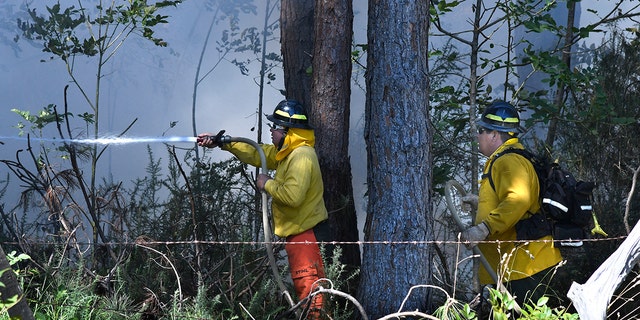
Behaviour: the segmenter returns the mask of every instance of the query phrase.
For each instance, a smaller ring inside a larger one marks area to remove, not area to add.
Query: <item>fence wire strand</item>
[[[209,241],[205,240],[173,241],[146,240],[142,241],[134,241],[99,243],[84,242],[76,241],[74,244],[86,246],[99,245],[127,246],[146,245],[163,245],[167,246],[176,245],[204,244],[205,245],[247,245],[251,246],[271,244],[274,245],[279,244],[283,244],[284,240],[267,242],[263,241]],[[376,241],[328,241],[312,242],[308,241],[300,242],[286,242],[289,244],[308,244],[331,245],[357,245],[361,246],[370,245],[427,245],[431,244],[442,245],[458,245],[468,243],[464,241],[450,240],[406,240],[402,241],[384,240]],[[486,240],[482,241],[474,241],[474,243],[534,243],[538,242],[543,243],[558,242],[558,240]],[[620,236],[616,237],[610,237],[594,239],[590,238],[584,239],[563,240],[563,242],[596,242],[624,240],[628,236]],[[33,245],[58,245],[63,243],[61,242],[33,241],[24,241]],[[19,245],[25,242],[0,242],[1,245]]]

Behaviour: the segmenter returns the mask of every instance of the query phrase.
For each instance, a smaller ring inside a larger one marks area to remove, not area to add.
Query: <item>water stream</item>
[[[29,138],[17,136],[0,136],[0,143],[4,140],[14,140],[25,141],[29,140],[35,142],[42,142],[78,144],[87,144],[110,145],[119,145],[137,143],[165,143],[188,142],[196,142],[197,137],[185,136],[153,137],[105,137],[93,139],[73,139],[39,138],[35,138],[31,137]]]

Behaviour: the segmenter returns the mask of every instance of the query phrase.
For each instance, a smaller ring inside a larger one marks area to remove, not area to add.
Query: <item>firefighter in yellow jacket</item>
[[[510,104],[503,101],[497,101],[487,107],[478,123],[478,140],[480,153],[490,158],[485,163],[478,197],[465,200],[477,206],[476,225],[462,232],[461,238],[472,243],[480,241],[479,248],[493,269],[519,304],[538,300],[543,294],[550,295],[548,284],[553,268],[563,260],[560,251],[553,244],[549,228],[540,233],[531,229],[538,224],[533,222],[540,218],[539,183],[536,173],[531,162],[522,156],[514,153],[509,153],[495,157],[508,148],[524,149],[517,136],[520,130],[520,121],[518,111]],[[482,266],[478,274],[482,285],[496,283]],[[536,233],[535,239],[522,239],[521,232]],[[487,176],[492,162],[491,179]]]
[[[287,253],[291,275],[297,296],[302,299],[308,296],[315,281],[325,276],[318,241],[329,241],[328,216],[323,197],[323,181],[317,156],[314,148],[315,140],[314,130],[309,123],[306,112],[302,105],[294,100],[283,100],[276,107],[273,114],[266,116],[270,122],[272,143],[260,145],[265,153],[268,170],[276,170],[273,178],[264,173],[258,175],[256,182],[258,188],[268,193],[272,199],[272,211],[275,235],[286,239],[285,249]],[[219,147],[234,154],[240,161],[257,167],[261,167],[259,152],[252,146],[242,142],[221,143],[210,133],[203,133],[197,136],[199,145],[206,147]],[[322,308],[322,295],[316,295],[311,308]],[[299,244],[299,242],[308,242],[308,244]]]

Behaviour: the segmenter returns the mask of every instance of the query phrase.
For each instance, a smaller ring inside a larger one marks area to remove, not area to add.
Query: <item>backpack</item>
[[[531,162],[538,177],[540,187],[539,200],[542,214],[535,213],[531,218],[519,221],[516,226],[518,240],[534,240],[550,234],[554,237],[554,244],[561,246],[580,247],[583,243],[579,239],[587,239],[589,235],[588,228],[592,219],[592,209],[591,200],[594,183],[585,181],[579,181],[569,172],[547,157],[535,155],[526,150],[513,148],[509,148],[496,155],[490,164],[487,175],[491,186],[495,192],[495,186],[491,174],[491,169],[496,159],[507,153],[515,153],[522,156]]]

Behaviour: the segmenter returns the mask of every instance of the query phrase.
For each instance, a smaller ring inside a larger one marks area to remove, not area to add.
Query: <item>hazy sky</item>
[[[199,55],[204,44],[205,33],[214,14],[204,9],[201,1],[186,1],[176,9],[167,9],[162,13],[170,15],[169,24],[161,26],[156,32],[170,44],[167,48],[157,47],[137,37],[131,37],[103,71],[105,75],[101,90],[101,133],[105,135],[116,134],[128,126],[132,120],[139,118],[127,135],[145,137],[167,135],[192,136],[191,110],[194,79]],[[6,45],[1,48],[4,59],[0,63],[1,79],[0,92],[5,99],[0,136],[14,136],[18,131],[12,127],[21,119],[8,110],[14,108],[36,111],[51,103],[56,104],[61,112],[63,105],[63,89],[70,79],[60,59],[42,63],[38,61],[51,56],[24,41],[20,41],[21,52],[14,56]],[[197,105],[197,126],[199,131],[227,129],[229,134],[257,138],[249,129],[255,125],[258,102],[258,87],[254,81],[260,64],[253,62],[250,66],[251,76],[243,76],[237,67],[228,62],[222,62],[199,86]],[[145,160],[146,152],[143,144],[112,147],[113,176],[136,177],[139,169],[131,165],[131,159],[139,155]],[[77,59],[75,67],[76,73],[92,97],[95,93],[96,59]],[[215,26],[201,74],[213,67],[219,56],[213,45],[226,25]],[[70,110],[76,113],[89,111],[76,88],[71,86],[69,92]],[[280,77],[273,88],[265,89],[264,105],[270,110],[282,98],[277,90],[282,87]],[[81,137],[85,131],[81,121],[76,121],[77,133]],[[167,158],[160,144],[156,156]],[[272,50],[279,49],[279,44],[274,41],[271,45]],[[169,124],[176,121],[177,125],[169,130]]]

